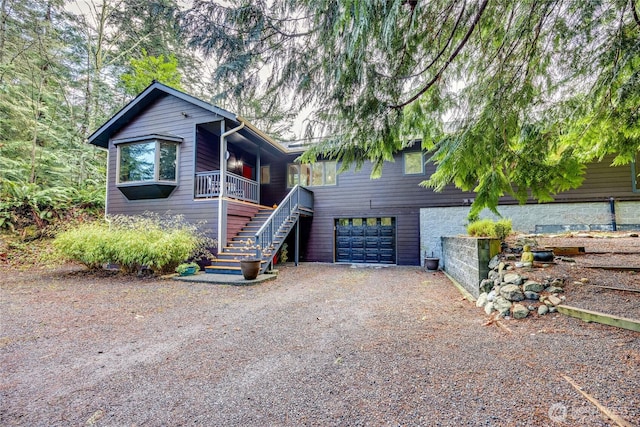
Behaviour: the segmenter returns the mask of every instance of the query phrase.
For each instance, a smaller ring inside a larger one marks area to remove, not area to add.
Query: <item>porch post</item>
[[[227,244],[226,233],[227,202],[226,197],[226,180],[227,160],[226,156],[227,152],[227,144],[226,137],[242,129],[245,125],[243,122],[237,127],[225,132],[225,123],[223,119],[221,123],[220,150],[220,186],[218,200],[219,200],[218,209],[218,255]]]
[[[300,240],[299,236],[300,232],[300,218],[299,216],[296,222],[296,232],[295,253],[295,266],[298,266],[299,262],[299,246]]]
[[[256,161],[256,180],[258,188],[257,201],[259,205],[261,201],[261,152],[260,145],[257,146]]]
[[[218,242],[217,247],[218,254],[222,253],[223,248],[226,246],[226,204],[224,199],[224,195],[226,187],[224,183],[226,179],[227,159],[226,161],[227,145],[225,136],[225,121],[221,120],[220,152],[220,178],[218,201],[217,235]]]

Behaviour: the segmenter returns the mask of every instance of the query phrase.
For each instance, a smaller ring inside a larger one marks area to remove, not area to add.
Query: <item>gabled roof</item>
[[[170,87],[155,81],[144,90],[92,134],[88,138],[88,143],[108,149],[108,144],[111,137],[130,122],[147,107],[160,98],[170,95],[211,112],[230,122],[231,127],[239,126],[242,122],[246,126],[240,131],[246,138],[255,142],[265,142],[276,148],[280,151],[286,153],[286,149],[240,116],[183,92]]]

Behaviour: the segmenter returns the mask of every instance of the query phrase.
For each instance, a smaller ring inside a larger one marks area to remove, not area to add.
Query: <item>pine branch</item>
[[[479,9],[472,23],[464,37],[442,67],[434,77],[421,89],[413,96],[403,103],[388,106],[393,109],[400,109],[416,100],[428,90],[440,79],[442,75],[451,63],[458,55],[468,41],[472,33],[476,27],[488,3],[488,0],[484,0]]]
[[[630,4],[632,12],[632,14],[637,25],[640,27],[640,17],[636,8],[636,1],[634,0],[630,0]]]

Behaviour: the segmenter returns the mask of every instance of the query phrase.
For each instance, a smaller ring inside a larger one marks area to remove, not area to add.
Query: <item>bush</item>
[[[207,248],[215,246],[215,241],[201,234],[196,226],[186,223],[180,216],[162,217],[152,214],[146,214],[142,216],[113,216],[109,218],[110,223],[100,222],[82,224],[59,233],[54,242],[54,246],[65,258],[79,262],[91,269],[97,269],[108,263],[116,263],[125,271],[129,273],[137,272],[144,267],[151,269],[156,273],[167,273],[173,271],[175,267],[186,260],[212,256]]]
[[[482,219],[470,223],[467,227],[467,233],[471,236],[496,238],[503,240],[512,232],[512,223],[510,219],[502,219],[494,222],[492,219]]]

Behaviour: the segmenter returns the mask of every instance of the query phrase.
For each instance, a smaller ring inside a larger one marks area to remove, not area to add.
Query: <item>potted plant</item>
[[[424,265],[427,270],[433,271],[438,270],[439,266],[439,258],[434,256],[433,252],[432,251],[430,258],[427,254],[425,250]]]
[[[246,280],[252,280],[256,279],[260,271],[261,259],[256,256],[255,252],[258,247],[253,244],[253,240],[249,238],[245,243],[245,244],[240,251],[248,253],[240,261],[240,265],[243,276]]]
[[[199,266],[198,264],[194,262],[189,262],[191,263],[183,263],[177,266],[175,270],[180,276],[186,276],[195,274],[199,270]]]

